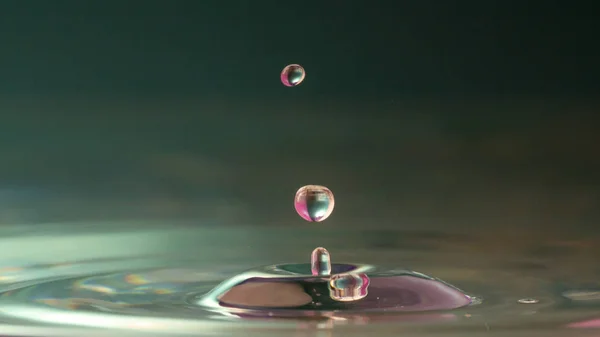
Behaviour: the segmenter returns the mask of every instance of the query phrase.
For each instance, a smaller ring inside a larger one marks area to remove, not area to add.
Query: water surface
[[[84,224],[54,224],[53,234],[8,236],[2,239],[2,253],[0,313],[8,331],[31,332],[30,327],[38,327],[62,334],[75,335],[85,329],[109,328],[151,334],[208,336],[240,333],[273,336],[289,335],[310,336],[359,335],[368,331],[403,331],[409,335],[477,335],[492,332],[500,336],[536,334],[555,336],[572,336],[592,334],[589,321],[600,315],[600,300],[598,294],[598,269],[593,266],[593,256],[597,256],[596,238],[536,237],[532,234],[483,236],[475,234],[452,234],[397,230],[367,237],[364,231],[348,230],[342,233],[332,229],[320,229],[317,240],[311,228],[192,227],[190,222],[172,222],[167,226],[143,227],[141,223],[101,223],[104,233],[86,233]],[[391,315],[356,315],[342,319],[329,318],[280,320],[272,318],[240,318],[226,314],[206,311],[189,303],[189,296],[205,293],[225,279],[256,266],[277,263],[308,261],[315,241],[328,248],[335,260],[408,268],[440,278],[473,294],[483,301],[477,305],[448,311]],[[383,238],[410,238],[410,244],[391,248],[380,243]],[[510,250],[497,242],[511,241]]]

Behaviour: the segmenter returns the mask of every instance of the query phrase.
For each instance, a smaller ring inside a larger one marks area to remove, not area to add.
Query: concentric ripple
[[[368,296],[347,301],[340,301],[330,295],[330,284],[325,277],[311,275],[311,264],[274,265],[252,269],[239,274],[213,268],[209,270],[190,268],[161,268],[59,279],[24,285],[3,293],[0,297],[0,314],[6,317],[37,324],[122,329],[162,333],[205,333],[227,335],[233,329],[295,329],[307,319],[315,324],[341,325],[386,322],[426,325],[426,329],[436,329],[441,323],[445,328],[489,325],[534,324],[541,319],[546,320],[550,317],[563,326],[577,319],[582,313],[567,311],[556,311],[557,300],[545,293],[533,294],[539,302],[525,305],[517,303],[519,298],[499,294],[487,297],[484,303],[443,282],[419,273],[400,269],[390,270],[370,265],[332,264],[332,275],[369,275]],[[359,284],[351,280],[341,284]],[[287,319],[273,321],[277,317]],[[451,327],[443,324],[450,321]],[[539,311],[546,315],[536,315]]]
[[[508,284],[512,277],[510,273],[491,275],[488,280],[464,282],[460,285],[482,297],[476,297],[434,277],[406,269],[389,269],[367,264],[331,263],[331,253],[319,246],[312,253],[310,263],[277,264],[241,271],[237,268],[214,265],[199,266],[164,267],[168,262],[153,259],[84,261],[55,265],[35,265],[18,269],[4,267],[5,285],[0,297],[0,319],[24,325],[39,325],[51,327],[72,327],[122,329],[146,333],[230,336],[233,328],[238,333],[252,331],[257,335],[266,336],[268,331],[279,331],[275,335],[289,335],[289,331],[307,331],[382,323],[406,324],[405,330],[416,323],[421,331],[478,329],[491,327],[511,329],[534,326],[547,326],[550,321],[554,327],[571,328],[587,327],[596,324],[591,315],[597,307],[596,291],[591,287],[568,291],[553,288],[540,280],[529,282],[537,285],[537,289],[519,290]],[[348,329],[347,336],[358,332]]]

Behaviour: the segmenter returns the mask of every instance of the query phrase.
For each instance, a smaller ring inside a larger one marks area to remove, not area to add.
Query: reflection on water
[[[509,252],[494,248],[492,241],[509,239],[499,235],[493,239],[473,235],[454,238],[450,235],[395,231],[397,236],[410,235],[417,244],[422,239],[434,248],[426,251],[409,247],[402,249],[378,248],[362,240],[362,232],[349,230],[343,233],[322,231],[320,238],[337,261],[362,262],[410,268],[443,279],[484,299],[478,305],[439,312],[403,315],[355,313],[349,316],[314,316],[311,321],[273,321],[275,315],[242,319],[197,307],[191,299],[209,291],[222,281],[247,269],[263,264],[307,261],[314,241],[311,228],[274,229],[270,228],[191,228],[186,224],[174,224],[172,228],[140,229],[138,223],[112,230],[109,223],[103,225],[104,233],[86,233],[77,229],[78,225],[56,224],[55,234],[43,237],[44,247],[35,236],[4,237],[1,248],[3,254],[14,247],[33,248],[20,259],[4,259],[0,271],[0,311],[3,323],[15,326],[41,324],[50,330],[60,326],[116,328],[148,333],[206,335],[227,335],[237,330],[252,335],[282,336],[301,332],[307,336],[317,336],[324,331],[333,335],[358,335],[366,333],[360,327],[385,331],[399,324],[407,334],[418,333],[424,335],[436,333],[472,335],[493,331],[509,335],[534,329],[547,335],[576,336],[570,329],[595,326],[595,319],[600,316],[598,269],[588,263],[599,247],[594,239],[567,240],[559,238],[534,241],[526,237],[514,241]],[[289,243],[289,249],[276,255],[281,249],[276,237]],[[75,249],[60,249],[65,242],[71,242]],[[127,240],[135,237],[144,239],[127,246]],[[304,263],[305,273],[312,277],[309,263]],[[230,254],[231,247],[239,247],[238,254]],[[439,244],[433,247],[432,237],[439,238]],[[379,281],[370,277],[370,288]],[[552,247],[564,255],[551,254]],[[402,303],[411,303],[408,297],[403,297]],[[375,288],[363,301],[373,294],[378,295]],[[86,259],[76,256],[79,251]],[[569,253],[560,249],[570,247]],[[480,247],[488,247],[488,254]],[[338,273],[336,266],[331,273]]]

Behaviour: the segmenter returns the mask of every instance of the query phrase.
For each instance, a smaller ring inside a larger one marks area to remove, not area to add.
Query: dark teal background
[[[0,223],[42,223],[51,221],[141,218],[201,218],[197,224],[299,226],[305,223],[293,212],[293,195],[302,184],[323,184],[336,194],[336,210],[323,226],[447,230],[562,230],[586,233],[597,228],[600,187],[598,149],[598,85],[597,8],[592,2],[566,1],[328,1],[38,1],[2,1],[0,11]],[[279,72],[288,63],[300,63],[308,70],[305,83],[289,89],[279,83]]]

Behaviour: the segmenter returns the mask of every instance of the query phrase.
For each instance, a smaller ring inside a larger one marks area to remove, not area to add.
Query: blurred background
[[[115,1],[3,1],[0,6],[0,226],[42,230],[48,223],[111,220],[166,220],[157,226],[169,226],[169,219],[192,219],[188,226],[271,226],[276,229],[310,226],[295,214],[292,200],[297,188],[311,183],[330,187],[336,196],[336,210],[326,222],[316,225],[339,231],[350,228],[379,234],[382,246],[392,230],[498,233],[514,232],[535,235],[565,232],[584,236],[597,233],[600,208],[598,133],[600,54],[597,44],[597,11],[593,3],[574,1],[326,1]],[[280,70],[291,62],[303,65],[307,72],[303,85],[286,88],[279,81]]]

